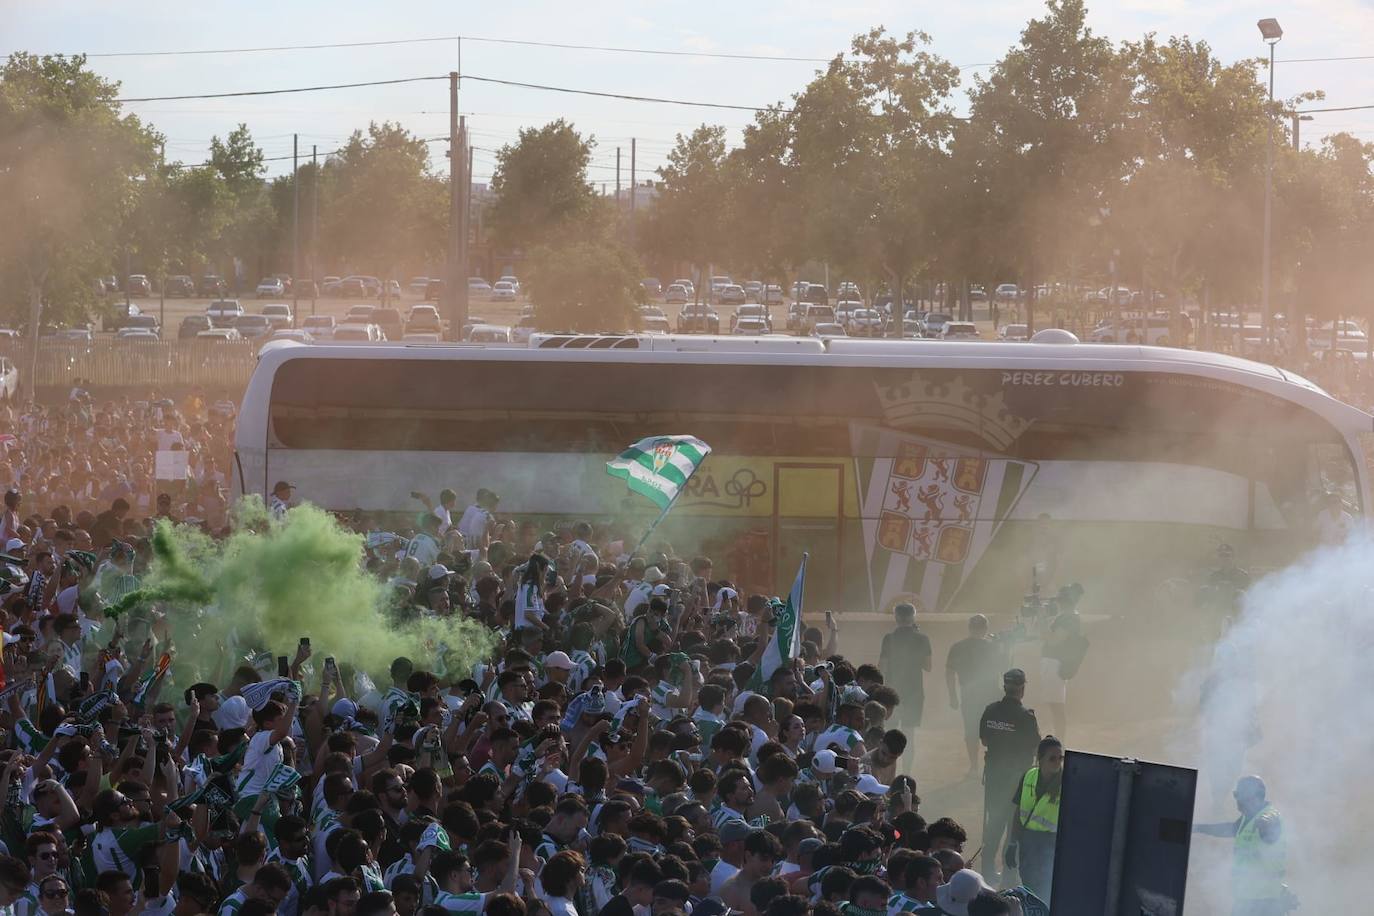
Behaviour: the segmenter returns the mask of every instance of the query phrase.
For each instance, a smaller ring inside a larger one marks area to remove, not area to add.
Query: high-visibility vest
[[[1060,803],[1058,798],[1052,798],[1048,793],[1037,797],[1037,789],[1040,770],[1036,767],[1028,770],[1023,777],[1018,809],[1019,820],[1025,830],[1034,832],[1057,833]]]
[[[1232,876],[1233,880],[1233,897],[1237,900],[1267,900],[1281,897],[1285,874],[1286,840],[1281,830],[1276,842],[1267,842],[1261,837],[1258,825],[1261,818],[1269,814],[1278,815],[1272,805],[1267,805],[1248,820],[1243,820],[1235,837]]]

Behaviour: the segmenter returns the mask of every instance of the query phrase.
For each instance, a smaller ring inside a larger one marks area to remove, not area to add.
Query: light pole
[[[1262,318],[1263,338],[1267,350],[1272,346],[1271,279],[1271,237],[1274,137],[1272,112],[1266,111],[1268,126],[1268,140],[1266,148],[1266,175],[1264,199],[1262,273]],[[1265,42],[1269,45],[1270,58],[1269,69],[1268,100],[1272,108],[1274,89],[1275,46],[1281,40],[1283,32],[1277,20],[1272,18],[1258,20],[1257,25]]]

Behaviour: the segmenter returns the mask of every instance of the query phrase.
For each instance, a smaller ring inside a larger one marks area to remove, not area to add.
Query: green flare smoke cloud
[[[385,586],[362,569],[363,542],[361,536],[344,530],[326,512],[308,505],[295,508],[281,521],[271,520],[257,497],[248,497],[236,509],[234,517],[239,527],[224,543],[214,542],[196,530],[160,523],[152,539],[153,560],[143,587],[123,597],[108,612],[116,616],[141,605],[164,604],[177,649],[177,668],[189,665],[201,676],[227,672],[247,650],[257,649],[293,656],[300,637],[310,637],[316,665],[327,655],[377,677],[385,673],[394,657],[409,656],[418,667],[466,677],[473,664],[490,653],[496,639],[486,627],[462,617],[424,618],[397,625],[388,614]]]

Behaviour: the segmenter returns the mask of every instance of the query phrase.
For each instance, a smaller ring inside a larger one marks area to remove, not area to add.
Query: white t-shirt
[[[458,523],[458,529],[466,544],[471,548],[480,548],[485,537],[492,519],[491,512],[474,504],[466,508]]]
[[[539,587],[536,583],[522,583],[517,591],[514,624],[517,629],[528,626],[533,626],[536,622],[541,624],[546,614]]]
[[[427,569],[437,561],[440,551],[440,546],[436,540],[426,533],[421,532],[416,534],[408,543],[405,554],[406,557],[414,557],[419,563],[422,570]]]
[[[721,859],[712,870],[710,876],[710,892],[711,896],[717,896],[725,883],[739,873],[740,869]]]
[[[283,760],[283,752],[280,743],[274,744],[270,743],[271,733],[265,730],[257,732],[251,739],[244,759],[237,791],[238,797],[249,797],[259,795],[263,790],[273,769]]]
[[[440,521],[438,532],[442,538],[452,526],[451,514],[448,508],[440,504],[434,508],[433,513]]]

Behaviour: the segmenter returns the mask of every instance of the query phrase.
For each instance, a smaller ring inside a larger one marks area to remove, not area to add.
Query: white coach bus
[[[246,391],[236,434],[236,491],[266,494],[278,479],[294,483],[296,497],[335,511],[385,514],[390,525],[409,527],[419,506],[408,494],[454,488],[465,505],[480,486],[500,494],[500,514],[544,527],[562,518],[599,522],[633,540],[654,513],[604,472],[604,463],[631,442],[652,434],[696,434],[715,448],[660,531],[681,555],[703,552],[717,560],[715,575],[774,592],[790,578],[800,551],[809,549],[808,604],[839,609],[881,609],[907,599],[928,610],[1005,607],[1035,582],[1046,589],[1071,581],[1134,589],[1210,564],[1219,543],[1231,543],[1245,565],[1276,566],[1313,544],[1320,510],[1335,495],[1363,525],[1374,457],[1374,419],[1281,369],[1218,354],[1161,348],[1060,343],[904,341],[761,337],[535,335],[529,347],[286,345],[264,353]]]

